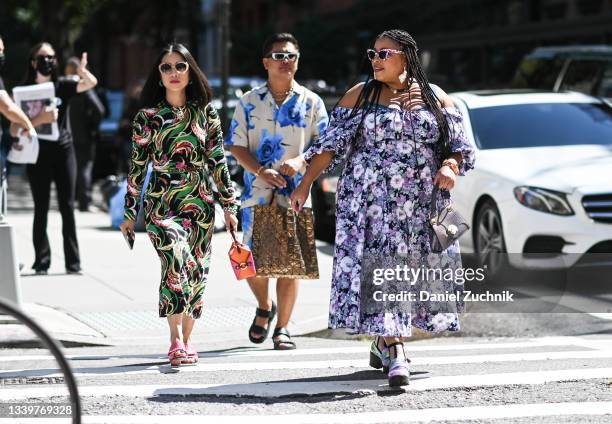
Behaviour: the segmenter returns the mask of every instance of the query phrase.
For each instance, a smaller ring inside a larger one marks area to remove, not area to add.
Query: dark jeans
[[[79,210],[84,211],[88,209],[92,200],[92,174],[94,162],[94,157],[95,151],[93,146],[75,146],[75,150],[77,165],[76,190],[76,197],[79,209]]]
[[[54,142],[41,141],[39,155],[37,163],[27,166],[27,173],[34,201],[33,241],[35,250],[35,262],[32,268],[36,270],[45,270],[49,268],[51,261],[51,250],[46,230],[50,198],[51,181],[55,182],[60,212],[62,217],[63,242],[66,269],[74,271],[80,270],[80,259],[76,231],[74,211],[74,199],[76,176],[76,162],[74,150],[72,144],[67,147]]]

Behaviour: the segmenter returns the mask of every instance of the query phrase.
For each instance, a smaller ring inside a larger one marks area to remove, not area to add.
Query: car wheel
[[[478,211],[475,224],[474,230],[475,250],[478,256],[481,266],[485,266],[491,275],[497,275],[506,264],[506,248],[500,214],[498,209],[493,200],[487,200]]]

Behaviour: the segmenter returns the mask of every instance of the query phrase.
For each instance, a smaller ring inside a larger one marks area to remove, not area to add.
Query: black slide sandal
[[[274,318],[276,314],[276,304],[272,300],[272,306],[270,311],[259,308],[256,309],[256,317],[268,318],[268,324],[267,328],[262,327],[256,324],[256,318],[254,318],[253,322],[249,329],[249,339],[252,343],[259,344],[263,343],[268,336],[271,328],[271,323]],[[257,334],[260,337],[253,337],[251,333]]]

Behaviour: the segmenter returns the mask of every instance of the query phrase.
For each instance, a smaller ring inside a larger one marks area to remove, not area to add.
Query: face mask
[[[45,76],[49,76],[55,71],[56,67],[56,63],[54,58],[50,56],[38,56],[36,60],[36,69],[41,75]]]
[[[5,55],[4,53],[0,53],[0,71],[1,71],[5,63]]]

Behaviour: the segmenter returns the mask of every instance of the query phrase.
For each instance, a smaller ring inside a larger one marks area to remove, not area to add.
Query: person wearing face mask
[[[2,77],[2,72],[5,62],[5,46],[2,38],[0,35],[0,114],[7,118],[9,121],[13,122],[23,128],[26,135],[29,133],[34,134],[34,128],[30,120],[27,116],[14,102],[6,91]],[[3,146],[0,152],[0,223],[6,215],[6,164],[5,160],[6,154],[6,150]],[[2,137],[2,130],[0,126],[0,140]]]
[[[59,129],[59,139],[55,141],[39,140],[40,149],[37,162],[27,166],[27,173],[34,201],[33,241],[35,250],[35,261],[32,267],[38,275],[46,275],[51,263],[51,251],[46,229],[50,198],[51,181],[55,183],[60,212],[62,217],[63,241],[65,266],[67,274],[78,274],[81,270],[80,258],[73,207],[75,194],[76,176],[76,162],[72,134],[69,127],[66,110],[70,99],[75,95],[95,87],[97,83],[96,77],[87,70],[87,53],[83,53],[76,77],[59,79],[57,75],[57,59],[53,48],[49,43],[43,42],[34,46],[30,51],[24,85],[38,84],[52,81],[55,85],[55,95],[61,102],[58,108],[42,111],[31,119],[35,127],[42,124],[47,124],[57,121]],[[18,125],[11,125],[11,134],[17,135]]]

